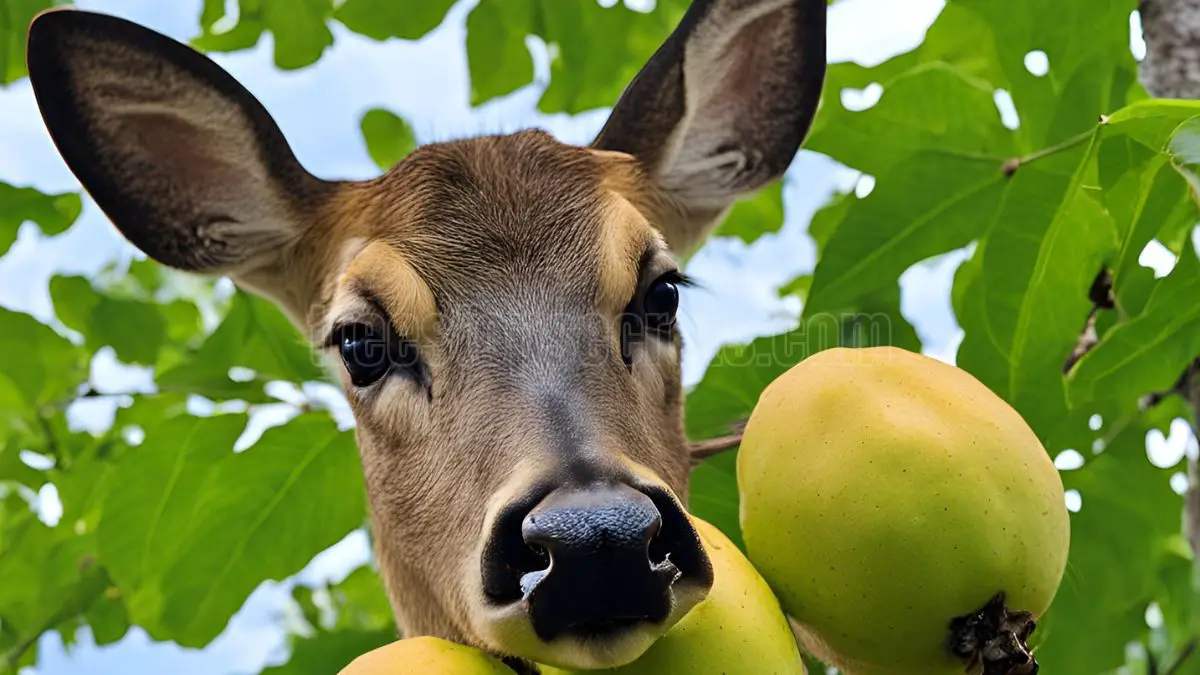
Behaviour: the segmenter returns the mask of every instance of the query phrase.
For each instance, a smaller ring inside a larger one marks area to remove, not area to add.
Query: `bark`
[[[1139,79],[1150,94],[1156,98],[1200,99],[1200,0],[1141,0],[1139,7],[1147,53],[1140,66]],[[1196,557],[1200,562],[1200,464],[1193,456],[1189,461],[1189,487],[1187,492],[1185,518],[1188,537]],[[1193,433],[1200,440],[1200,358],[1182,376],[1175,391],[1189,400],[1193,415]]]
[[[1200,460],[1196,457],[1188,457],[1188,490],[1186,496],[1186,504],[1185,519],[1188,538],[1196,560],[1200,562]],[[1193,414],[1192,427],[1193,435],[1200,444],[1200,359],[1196,359],[1181,379],[1179,393],[1189,401]]]
[[[1139,8],[1147,51],[1140,69],[1140,79],[1144,87],[1156,98],[1200,99],[1200,0],[1140,0]]]

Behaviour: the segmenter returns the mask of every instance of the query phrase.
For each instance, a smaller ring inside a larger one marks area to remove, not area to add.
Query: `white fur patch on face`
[[[675,380],[670,375],[679,368],[680,355],[674,343],[659,339],[648,339],[643,341],[642,348],[636,353],[632,364],[636,382],[644,391],[648,401],[662,401],[667,395],[667,383]]]

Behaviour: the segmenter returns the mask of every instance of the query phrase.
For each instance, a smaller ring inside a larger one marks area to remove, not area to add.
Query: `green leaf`
[[[166,337],[166,325],[160,307],[151,303],[108,296],[95,290],[89,281],[82,277],[54,276],[50,282],[50,293],[59,319],[68,327],[81,333],[88,347],[94,351],[105,345],[111,346],[119,359],[127,363],[153,365],[157,360],[160,348]]]
[[[192,47],[207,52],[231,52],[249,49],[257,44],[265,30],[258,5],[261,0],[251,0],[241,3],[238,23],[227,31],[220,33],[211,33],[211,25],[203,26],[205,32],[189,41]]]
[[[1138,171],[1130,171],[1140,189],[1138,194],[1129,198],[1124,195],[1106,195],[1110,205],[1119,200],[1125,204],[1131,204],[1133,208],[1126,222],[1118,221],[1118,227],[1125,236],[1113,274],[1113,287],[1118,302],[1124,311],[1136,314],[1142,310],[1136,300],[1136,288],[1130,288],[1129,278],[1143,273],[1138,261],[1142,251],[1159,232],[1177,222],[1196,222],[1196,212],[1193,202],[1187,199],[1186,183],[1164,157]],[[1109,212],[1117,213],[1119,209],[1109,206]],[[1117,185],[1112,193],[1124,186]]]
[[[249,401],[270,401],[263,391],[264,382],[271,380],[281,380],[293,382],[319,381],[326,377],[318,356],[281,311],[264,300],[240,291],[234,296],[231,308],[221,324],[196,351],[181,363],[161,373],[155,380],[163,391],[193,393],[215,399],[239,399]],[[257,375],[249,381],[239,382],[230,379],[229,370],[234,367],[249,368]]]
[[[1136,317],[1113,328],[1074,368],[1069,381],[1069,392],[1072,405],[1078,406],[1097,398],[1109,397],[1132,402],[1145,394],[1171,389],[1191,362],[1200,354],[1200,260],[1189,240],[1173,272],[1157,284],[1143,312]]]
[[[1129,252],[1137,245],[1125,243],[1147,229],[1137,223],[1149,202],[1151,214],[1172,211],[1158,204],[1169,199],[1154,195],[1155,177],[1127,178],[1128,171],[1152,172],[1158,166],[1140,151],[1130,152],[1132,142],[1160,153],[1176,130],[1200,108],[1194,104],[1148,101],[1127,106],[1104,121],[1087,139],[1086,152],[1072,141],[1036,162],[1023,164],[1006,187],[1004,206],[977,253],[978,267],[957,279],[954,305],[966,334],[959,352],[959,363],[1011,403],[1044,439],[1067,410],[1066,389],[1060,368],[1077,341],[1092,305],[1087,293],[1100,269],[1121,258],[1123,244]],[[1117,193],[1149,195],[1140,205],[1106,210],[1101,206],[1107,189]],[[1069,164],[1074,167],[1068,179],[1061,169]]]
[[[69,400],[76,389],[86,378],[86,356],[83,351],[31,316],[0,308],[0,419],[8,423],[3,426],[15,424],[17,418],[31,416],[42,406]]]
[[[187,414],[187,395],[178,393],[157,393],[155,394],[140,394],[134,397],[131,405],[119,408],[116,413],[110,433],[119,434],[132,427],[139,428],[148,435],[159,426],[173,421],[176,417]]]
[[[812,274],[804,274],[796,277],[776,290],[779,297],[793,296],[798,298],[804,303],[807,299],[812,282]]]
[[[356,630],[348,629],[331,632],[321,632],[311,637],[301,639],[295,643],[290,660],[284,664],[267,668],[262,671],[262,675],[329,675],[340,671],[353,660],[368,652],[398,639],[394,630]]]
[[[1130,0],[1100,0],[1096,2],[1061,3],[1057,6],[1025,0],[1025,6],[1033,15],[1024,30],[1025,38],[1022,48],[1037,49],[1039,42],[1044,44],[1056,75],[1045,78],[1031,78],[1023,68],[1023,59],[1014,53],[1006,64],[1013,80],[1024,79],[1023,83],[1013,82],[1014,97],[1019,100],[1028,96],[1026,92],[1035,86],[1055,88],[1058,94],[1053,116],[1038,144],[1045,145],[1061,141],[1091,126],[1099,115],[1145,96],[1137,80],[1137,63],[1129,46],[1129,17],[1138,5]],[[989,18],[992,26],[1013,26],[1006,7],[996,1],[989,8]],[[1062,26],[1091,25],[1097,27],[1088,40],[1080,40]],[[1017,39],[1016,35],[997,29],[998,44]]]
[[[226,15],[226,5],[225,0],[204,0],[201,11],[201,15],[199,19],[199,24],[202,29],[208,29],[212,28],[214,24]]]
[[[293,601],[300,610],[305,620],[309,626],[315,628],[321,626],[321,608],[318,607],[314,599],[314,590],[309,587],[299,585],[293,588],[292,595]]]
[[[835,191],[830,197],[827,203],[814,214],[808,226],[808,233],[816,245],[818,256],[822,255],[826,245],[845,219],[850,207],[859,200],[853,191],[844,192]],[[807,304],[813,281],[813,274],[807,273],[798,276],[777,290],[778,297],[794,296]]]
[[[903,72],[886,84],[880,100],[873,107],[856,112],[843,107],[840,97],[827,97],[822,117],[805,143],[807,149],[826,154],[845,164],[879,177],[915,155],[984,164],[998,174],[1003,160],[1015,154],[1014,135],[1003,126],[994,102],[992,87],[945,63],[927,63]],[[831,78],[837,79],[844,63],[831,67]],[[924,187],[936,186],[939,192],[946,192],[936,181]]]
[[[165,334],[154,364],[160,371],[175,366],[185,355],[187,349],[195,347],[204,336],[204,327],[199,305],[212,303],[214,299],[214,284],[212,279],[172,269],[146,258],[132,261],[126,266],[111,264],[90,278],[91,285],[99,292],[114,299],[132,301],[153,307],[162,318]]]
[[[730,236],[739,238],[747,244],[753,243],[764,234],[778,232],[784,224],[783,181],[776,181],[762,190],[752,198],[740,201],[736,204],[714,233],[718,236]]]
[[[827,104],[806,146],[876,176],[874,191],[862,199],[848,197],[834,204],[846,212],[837,228],[827,232],[818,227],[821,249],[805,313],[830,312],[895,282],[904,271],[921,260],[959,248],[983,234],[999,206],[1005,183],[1002,168],[1005,158],[1015,154],[1014,135],[1002,125],[989,87],[957,68],[933,62],[902,72],[888,82],[878,103],[862,112],[849,111],[827,88]],[[854,66],[840,64],[830,69],[833,81],[847,78]]]
[[[18,188],[0,181],[0,255],[5,254],[15,241],[20,227],[24,222],[31,221],[37,224],[44,235],[51,236],[64,232],[79,216],[82,210],[82,203],[79,193],[65,193],[48,195],[30,187]],[[0,21],[2,23],[4,0],[0,0]],[[22,39],[22,53],[24,48]]]
[[[921,153],[899,163],[890,173],[879,178],[873,191],[866,198],[849,201],[844,219],[826,243],[814,273],[806,314],[838,310],[864,296],[894,283],[905,270],[924,259],[962,247],[983,233],[999,208],[1006,184],[996,164],[933,154]]]
[[[803,327],[791,332],[761,337],[748,344],[736,344],[723,346],[710,363],[702,379],[688,395],[686,405],[686,426],[689,439],[704,439],[728,434],[736,423],[747,417],[756,404],[760,393],[771,382],[792,366],[818,351],[809,343],[807,331]]]
[[[469,67],[472,105],[478,105],[494,98],[508,94],[532,82],[534,74],[533,60],[524,42],[533,18],[531,0],[481,0],[468,16],[466,46]]]
[[[220,463],[232,457],[234,444],[245,428],[248,419],[243,415],[224,415],[202,418],[183,415],[169,419],[147,430],[143,443],[128,453],[116,467],[97,533],[100,553],[115,582],[129,600],[129,608],[135,620],[155,633],[154,626],[162,600],[161,579],[186,543],[203,489]]]
[[[846,192],[835,192],[827,203],[813,215],[808,228],[808,232],[817,246],[818,252],[822,252],[829,241],[845,219],[851,207],[859,199],[853,191]]]
[[[551,80],[539,103],[540,111],[575,113],[613,105],[644,63],[674,28],[687,6],[678,0],[660,0],[649,13],[634,11],[619,2],[607,7],[595,2],[570,3],[553,0],[480,0],[467,19],[467,48],[472,90],[471,103],[477,105],[531,83],[534,75],[532,59],[525,43],[527,36],[538,36],[551,47]]]
[[[1092,675],[1109,671],[1124,662],[1124,645],[1143,636],[1148,629],[1144,619],[1146,607],[1154,599],[1160,562],[1168,544],[1178,532],[1182,499],[1169,488],[1170,471],[1157,469],[1146,460],[1144,439],[1147,428],[1135,422],[1114,438],[1103,453],[1093,458],[1084,468],[1062,474],[1067,488],[1079,490],[1082,497],[1082,510],[1072,515],[1070,554],[1066,575],[1052,606],[1037,630],[1045,633],[1038,657],[1045,671],[1070,675]]]
[[[562,112],[571,114],[613,106],[643,65],[676,26],[685,8],[684,3],[673,0],[659,0],[649,13],[632,11],[621,1],[606,7],[597,2],[559,2],[555,0],[536,0],[535,11],[538,21],[529,32],[539,36],[554,49],[550,83],[539,102],[538,109],[545,113]]]
[[[1100,149],[1099,170],[1106,206],[1116,219],[1123,241],[1119,257],[1114,266],[1113,285],[1120,311],[1132,316],[1141,312],[1148,291],[1147,272],[1138,263],[1141,252],[1150,241],[1164,231],[1177,233],[1167,235],[1174,245],[1173,250],[1179,254],[1188,236],[1178,237],[1178,232],[1189,232],[1198,219],[1195,202],[1187,198],[1187,184],[1193,174],[1190,165],[1200,161],[1196,148],[1191,147],[1200,128],[1195,117],[1177,126],[1165,148],[1156,143],[1150,148],[1129,134],[1117,134],[1105,139]],[[1126,121],[1122,126],[1137,126]]]
[[[688,437],[694,439],[704,439],[728,434],[733,425],[749,416],[764,388],[783,373],[809,356],[830,348],[890,345],[919,350],[920,346],[915,333],[899,312],[899,286],[888,292],[881,293],[859,307],[836,314],[822,314],[803,320],[795,330],[780,334],[760,337],[748,344],[735,344],[722,347],[709,365],[702,379],[688,395],[686,409]]]
[[[1003,204],[981,250],[981,265],[965,297],[972,310],[958,318],[965,332],[957,362],[1015,407],[1042,438],[1049,434],[1067,408],[1061,368],[1081,332],[1091,307],[1087,292],[1105,260],[1118,249],[1115,225],[1083,185],[1094,156],[1094,144],[1065,151],[1058,159],[1078,164],[1074,176],[1064,176],[1035,164],[1024,165],[1008,183]]]
[[[85,618],[97,646],[103,646],[118,642],[126,635],[131,626],[129,615],[116,587],[110,586],[94,600],[85,613]]]
[[[1128,17],[1136,8],[1135,0],[1070,0],[1049,3],[1035,0],[962,0],[947,4],[913,56],[922,61],[945,61],[1010,93],[1020,117],[1020,127],[1016,133],[1022,154],[1062,141],[1092,126],[1101,116],[1137,97],[1136,64],[1128,47],[1129,36]],[[1042,78],[1031,74],[1025,64],[1025,56],[1032,51],[1044,51],[1050,63],[1050,73]],[[1068,26],[1089,26],[1087,39],[1079,39],[1078,31],[1069,30]]]
[[[367,564],[357,568],[329,590],[332,602],[337,614],[333,628],[338,629],[394,630],[394,618],[385,588],[377,570]]]
[[[416,148],[417,143],[414,133],[409,125],[400,117],[389,111],[382,109],[371,109],[364,114],[360,121],[360,128],[370,156],[380,169],[385,171],[391,168]]]
[[[346,0],[337,10],[334,17],[352,31],[376,40],[396,37],[406,40],[417,40],[441,24],[448,11],[454,4],[454,0],[422,0],[418,2],[401,3],[390,0]]]
[[[57,3],[50,0],[0,0],[0,85],[9,84],[25,76],[26,70],[25,48],[28,28],[32,20],[37,13]],[[1,254],[7,246],[0,246]],[[4,210],[0,200],[0,213]]]
[[[729,537],[739,548],[744,550],[744,542],[740,532],[739,509],[739,495],[736,478],[736,451],[730,451],[711,457],[692,470],[689,487],[689,511],[693,514],[718,528]]]
[[[1163,630],[1171,647],[1167,663],[1172,663],[1200,632],[1200,583],[1193,554],[1185,537],[1180,534],[1168,541],[1161,559],[1160,569],[1156,575],[1160,583],[1156,593],[1164,619]],[[1190,667],[1175,671],[1182,675],[1195,675],[1200,664],[1190,661],[1197,654],[1191,654],[1186,662]]]
[[[5,665],[17,662],[42,634],[79,615],[102,593],[108,582],[103,570],[96,565],[92,538],[77,535],[68,527],[47,527],[27,509],[20,510],[19,500],[5,502],[3,521],[0,525],[0,575],[6,582],[0,585],[0,626],[7,635],[5,651],[0,657]]]
[[[327,47],[333,45],[333,36],[326,22],[332,13],[332,0],[263,0],[263,17],[266,29],[271,31],[275,39],[275,63],[280,69],[293,70],[311,65],[319,59]]]
[[[1200,115],[1200,101],[1152,99],[1135,102],[1118,110],[1105,118],[1101,126],[1107,134],[1122,134],[1156,152],[1167,149],[1173,138],[1185,123]]]
[[[238,23],[226,32],[215,34],[211,31],[217,21],[224,16],[223,10],[216,7],[216,3],[206,3],[202,11],[202,34],[190,42],[198,49],[210,52],[228,52],[248,49],[256,45],[264,31],[270,31],[274,37],[274,62],[279,69],[294,70],[309,66],[316,62],[333,42],[333,36],[326,22],[333,14],[332,0],[242,0],[239,7]]]
[[[61,522],[82,533],[96,532],[103,504],[111,487],[113,469],[111,460],[123,454],[124,445],[110,439],[97,438],[85,432],[70,433],[66,428],[65,416],[58,416],[62,421],[62,429],[56,433],[56,441],[60,448],[61,461],[50,472],[50,478],[57,488],[62,507]],[[74,450],[69,449],[74,443],[82,447]]]
[[[300,571],[314,555],[333,545],[364,522],[366,510],[361,468],[352,432],[341,432],[325,414],[307,413],[282,426],[269,429],[255,446],[220,463],[210,472],[195,501],[193,522],[162,579],[163,598],[161,624],[170,638],[185,646],[200,647],[216,637],[258,584],[269,579],[280,580]]]
[[[9,482],[15,482],[36,491],[47,482],[46,474],[25,464],[20,458],[20,453],[24,448],[13,438],[6,438],[0,437],[0,486]],[[0,491],[6,488],[1,486]]]

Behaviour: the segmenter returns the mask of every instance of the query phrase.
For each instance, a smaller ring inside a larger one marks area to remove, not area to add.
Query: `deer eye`
[[[680,297],[678,286],[689,285],[691,281],[677,272],[670,272],[654,280],[641,295],[640,300],[636,295],[627,307],[622,322],[621,347],[621,357],[627,367],[632,364],[632,351],[635,343],[653,335],[663,339],[670,339],[674,330]]]
[[[325,348],[337,348],[352,384],[356,387],[367,387],[388,376],[399,376],[409,379],[425,389],[431,400],[433,393],[430,374],[422,358],[416,341],[400,336],[387,321],[373,322],[359,322],[336,325],[325,341]]]
[[[360,387],[369,385],[381,379],[392,367],[390,336],[385,332],[368,324],[357,323],[342,327],[338,332],[337,340],[342,360],[353,384]]]
[[[647,326],[652,330],[660,331],[668,330],[674,325],[679,304],[679,290],[673,279],[659,279],[649,286],[643,299],[643,309]]]

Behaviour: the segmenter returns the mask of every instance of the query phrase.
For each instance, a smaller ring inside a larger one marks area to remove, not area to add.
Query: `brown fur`
[[[344,322],[384,322],[415,344],[430,375],[428,382],[388,376],[368,387],[355,387],[329,351],[354,412],[380,568],[403,634],[440,636],[506,653],[510,646],[492,630],[480,579],[481,548],[500,509],[543,484],[572,485],[599,479],[661,485],[686,502],[690,462],[684,432],[679,339],[641,338],[626,365],[621,354],[621,316],[657,277],[676,268],[676,259],[699,244],[734,201],[782,175],[809,127],[823,81],[825,0],[697,0],[676,31],[627,90],[593,147],[573,147],[537,130],[426,145],[374,181],[324,182],[301,168],[274,122],[252,95],[205,57],[169,39],[123,21],[86,12],[56,11],[41,15],[30,30],[29,67],[40,109],[64,159],[99,205],[129,239],[160,262],[205,274],[229,274],[239,285],[276,302],[317,345],[325,345],[333,327]]]
[[[612,157],[561,144],[540,131],[424,147],[372,185],[351,187],[363,193],[341,202],[348,209],[334,220],[356,224],[344,230],[374,241],[348,262],[333,257],[319,277],[331,279],[317,305],[331,308],[324,323],[334,323],[339,310],[357,314],[365,304],[342,296],[370,295],[388,309],[391,322],[406,336],[422,335],[419,348],[437,376],[431,401],[426,402],[411,381],[398,380],[363,395],[347,387],[356,419],[376,529],[388,532],[375,540],[389,587],[404,589],[393,598],[405,634],[430,633],[470,641],[470,598],[445,577],[471,576],[489,518],[506,500],[488,512],[462,494],[463,484],[479,495],[503,494],[514,473],[523,477],[513,486],[517,492],[555,473],[569,474],[543,400],[562,398],[585,435],[621,469],[624,457],[645,466],[679,496],[685,496],[688,464],[680,411],[678,348],[635,361],[636,378],[627,378],[619,353],[616,318],[634,292],[643,250],[653,241],[660,247],[661,265],[671,264],[657,234],[623,196],[608,191],[606,177],[618,165]],[[470,536],[445,537],[448,521]],[[416,601],[411,589],[430,589],[428,600]]]

